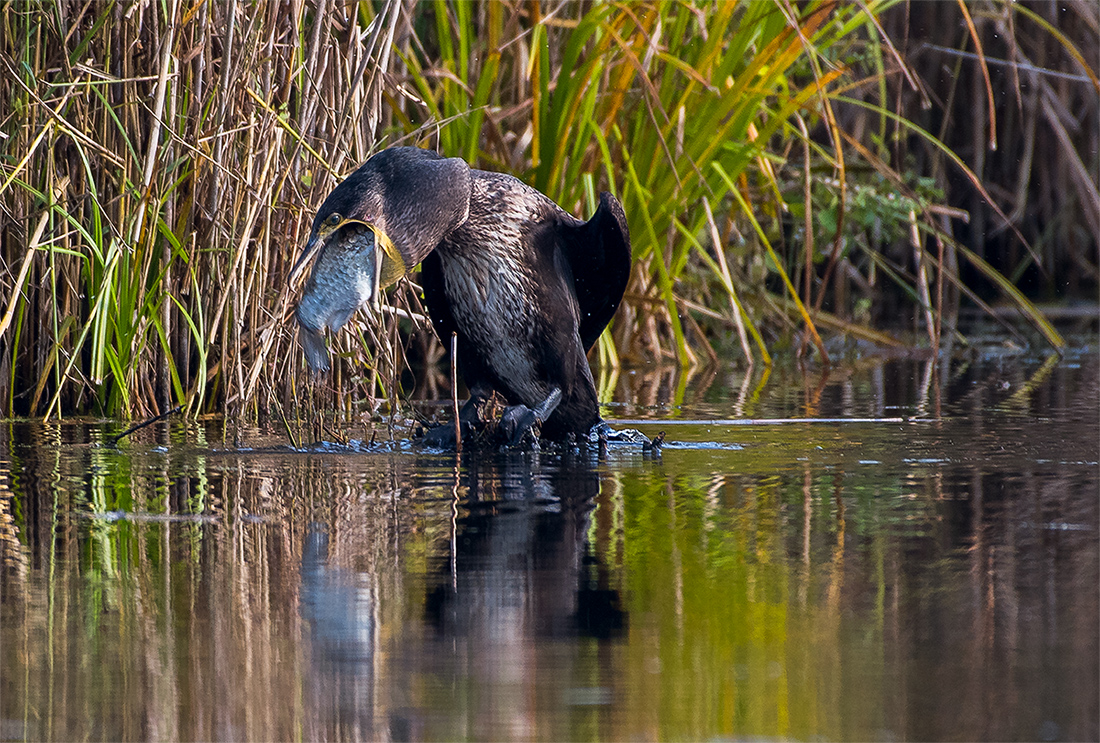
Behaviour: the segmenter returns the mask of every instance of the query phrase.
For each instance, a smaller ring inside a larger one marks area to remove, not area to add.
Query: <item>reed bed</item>
[[[1095,286],[1097,224],[1070,215],[1095,205],[1097,79],[1086,60],[1098,42],[1029,6],[997,2],[959,6],[952,60],[993,71],[991,34],[1015,33],[1008,57],[1038,75],[1007,124],[990,75],[945,89],[906,22],[935,13],[919,4],[761,1],[741,3],[340,2],[58,2],[0,4],[0,314],[0,410],[7,415],[148,417],[180,405],[189,413],[267,414],[284,421],[292,438],[323,434],[325,411],[377,417],[410,391],[439,398],[449,384],[441,348],[422,317],[413,276],[394,287],[377,317],[361,315],[335,343],[340,360],[326,380],[310,379],[296,345],[291,314],[296,290],[286,279],[318,205],[335,184],[382,146],[416,144],[516,175],[579,215],[592,213],[599,190],[616,192],[629,216],[636,265],[622,310],[595,352],[607,368],[665,359],[688,365],[721,358],[766,365],[775,351],[793,347],[826,365],[848,337],[875,344],[939,347],[962,340],[952,322],[961,301],[1009,300],[1057,348],[1063,341],[1016,284],[1037,272],[1056,284],[1071,266],[1084,267],[1083,289]],[[1043,187],[948,137],[961,117],[985,136],[999,115],[1002,150],[1028,146],[1034,169],[1052,146],[1066,175]],[[993,254],[955,239],[979,228],[1001,233]],[[298,429],[302,405],[322,413],[312,432]],[[1095,28],[1098,11],[1083,4],[1072,11]],[[894,333],[899,313],[913,318],[906,333]]]

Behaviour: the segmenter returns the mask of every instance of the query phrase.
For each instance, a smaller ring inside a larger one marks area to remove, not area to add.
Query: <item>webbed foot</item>
[[[538,441],[540,427],[559,404],[562,396],[561,390],[555,386],[545,400],[533,409],[521,404],[508,407],[504,411],[500,419],[499,430],[505,440],[507,446],[515,447],[521,444],[529,434],[534,442]]]
[[[604,442],[614,444],[638,444],[644,446],[650,444],[650,439],[641,432],[635,429],[614,429],[604,421],[600,421],[589,430],[588,437],[589,443],[595,443]]]
[[[432,427],[427,430],[424,435],[422,441],[428,447],[451,450],[456,448],[456,444],[455,427],[452,421]],[[468,435],[468,427],[464,427],[463,432],[464,437]]]
[[[643,453],[651,453],[658,457],[665,442],[665,432],[661,431],[651,439],[641,432],[635,429],[614,429],[606,422],[600,421],[589,430],[587,437],[589,443],[598,445],[601,454],[606,453],[608,444],[621,445],[641,445]]]

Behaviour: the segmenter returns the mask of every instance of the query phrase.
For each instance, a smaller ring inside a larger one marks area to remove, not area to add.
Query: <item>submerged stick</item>
[[[175,413],[180,411],[182,406],[178,405],[173,408],[152,418],[133,426],[122,433],[112,438],[108,444],[111,447],[117,446],[120,440],[135,432],[164,419]]]
[[[459,413],[457,387],[457,333],[452,331],[451,344],[451,385],[454,420],[456,451],[461,453],[461,423],[459,417]]]

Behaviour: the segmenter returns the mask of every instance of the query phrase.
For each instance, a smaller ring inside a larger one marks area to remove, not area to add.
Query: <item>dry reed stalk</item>
[[[915,211],[909,211],[910,240],[914,255],[914,262],[917,279],[916,283],[925,322],[926,331],[929,337],[929,348],[935,349],[939,348],[939,339],[936,334],[936,322],[933,316],[933,312],[927,272],[924,257],[924,251]]]

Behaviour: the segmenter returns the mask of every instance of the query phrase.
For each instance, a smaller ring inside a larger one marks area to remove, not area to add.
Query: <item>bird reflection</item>
[[[626,623],[616,592],[607,587],[608,574],[588,545],[589,522],[600,488],[599,474],[586,465],[560,460],[552,466],[540,466],[538,453],[515,453],[473,463],[466,471],[467,496],[456,519],[453,563],[436,565],[436,586],[428,591],[425,619],[443,636],[513,634],[520,628],[538,636],[576,634],[607,638],[620,632]]]
[[[394,561],[383,560],[365,574],[330,564],[328,529],[314,524],[304,542],[301,575],[301,613],[310,637],[308,696],[318,728],[308,734],[323,737],[383,737],[395,740],[434,737],[523,737],[538,716],[531,700],[591,695],[601,662],[595,656],[606,643],[561,642],[569,638],[614,638],[625,630],[627,618],[607,570],[589,543],[590,522],[601,489],[600,475],[589,462],[529,453],[506,453],[472,461],[458,473],[455,507],[433,517],[436,526],[418,525],[439,534],[440,519],[451,515],[447,540],[434,539],[424,574],[402,559],[408,548],[395,539]],[[437,730],[440,709],[452,710],[444,719],[480,720],[477,730]],[[370,586],[403,584],[404,589],[392,594]],[[461,689],[489,689],[489,694],[471,697]],[[332,533],[332,540],[346,539],[342,531]]]

